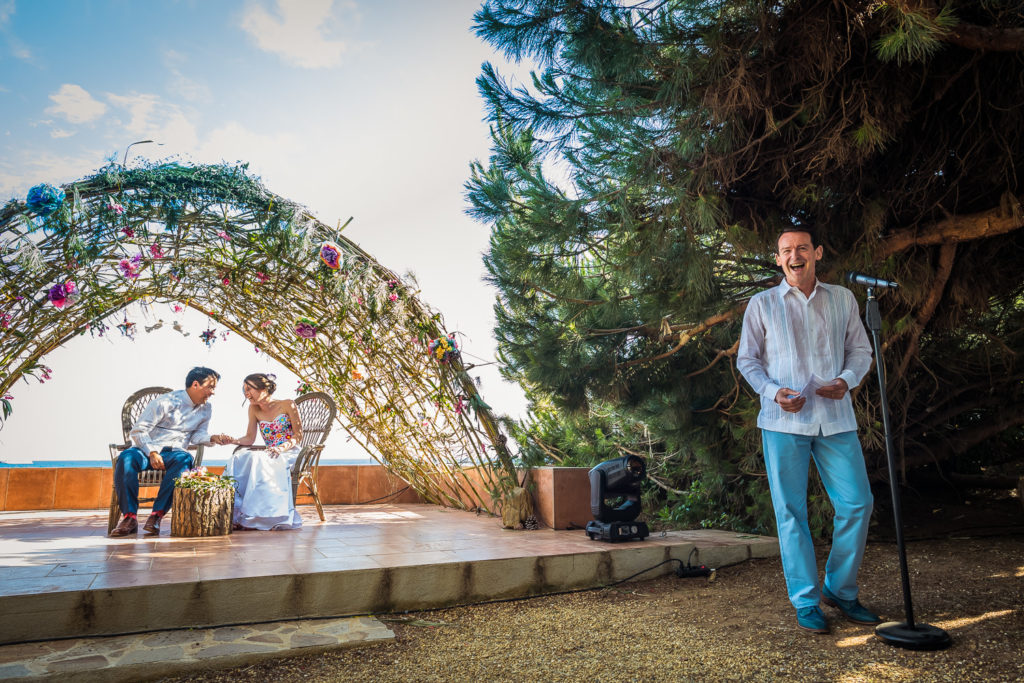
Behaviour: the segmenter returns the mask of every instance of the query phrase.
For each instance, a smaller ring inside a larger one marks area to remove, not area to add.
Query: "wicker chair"
[[[324,445],[333,425],[337,410],[333,397],[322,392],[309,392],[294,399],[301,423],[302,439],[300,445],[300,452],[292,466],[291,475],[291,483],[293,502],[297,500],[299,486],[305,482],[313,498],[320,520],[325,521],[322,505],[320,500],[317,482],[318,465]],[[235,452],[241,449],[264,450],[266,446],[237,446]]]
[[[171,389],[164,387],[149,387],[137,391],[127,398],[123,406],[121,418],[124,443],[109,445],[112,467],[116,467],[117,458],[120,452],[132,446],[130,432],[138,418],[151,401],[158,396],[170,392]],[[159,487],[163,480],[164,471],[150,469],[139,474],[139,489],[146,488]],[[120,510],[117,489],[113,485],[108,523],[108,534],[115,528],[120,517]],[[189,450],[195,450],[194,467],[200,467],[203,456],[203,445],[189,447]],[[155,497],[144,498],[140,497],[139,503],[155,501]]]

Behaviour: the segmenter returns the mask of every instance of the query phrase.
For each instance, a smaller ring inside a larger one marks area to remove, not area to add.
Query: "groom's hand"
[[[165,470],[165,465],[163,459],[159,452],[154,451],[149,454],[150,465],[153,469],[158,470]]]

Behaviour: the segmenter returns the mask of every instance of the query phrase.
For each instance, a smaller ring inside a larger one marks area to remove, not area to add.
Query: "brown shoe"
[[[160,525],[162,518],[162,516],[150,514],[143,527],[144,535],[151,536],[159,535],[160,531]]]
[[[138,529],[137,521],[135,517],[124,517],[114,529],[110,532],[109,536],[117,538],[122,537],[127,537],[136,534]]]

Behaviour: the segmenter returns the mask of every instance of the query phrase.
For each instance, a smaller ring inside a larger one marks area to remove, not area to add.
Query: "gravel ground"
[[[894,648],[872,638],[872,628],[842,621],[835,610],[824,608],[833,628],[828,636],[799,631],[785,595],[779,560],[757,560],[721,569],[714,580],[668,577],[580,593],[381,617],[397,634],[392,644],[309,657],[280,660],[168,681],[303,681],[767,681],[1023,681],[1024,672],[1024,536],[1002,538],[923,541],[907,545],[916,620],[946,629],[955,640],[952,649],[938,652],[913,652]],[[889,619],[904,620],[896,546],[872,543],[868,547],[861,575],[861,601]]]

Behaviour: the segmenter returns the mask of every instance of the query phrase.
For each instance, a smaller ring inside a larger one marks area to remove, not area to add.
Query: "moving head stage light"
[[[634,521],[641,511],[640,497],[641,483],[646,476],[646,465],[644,459],[630,455],[600,463],[589,471],[591,487],[591,509],[595,519],[587,524],[586,533],[591,540],[619,541],[642,540],[650,534],[646,523]],[[605,504],[606,498],[626,497],[626,501],[614,509]]]

